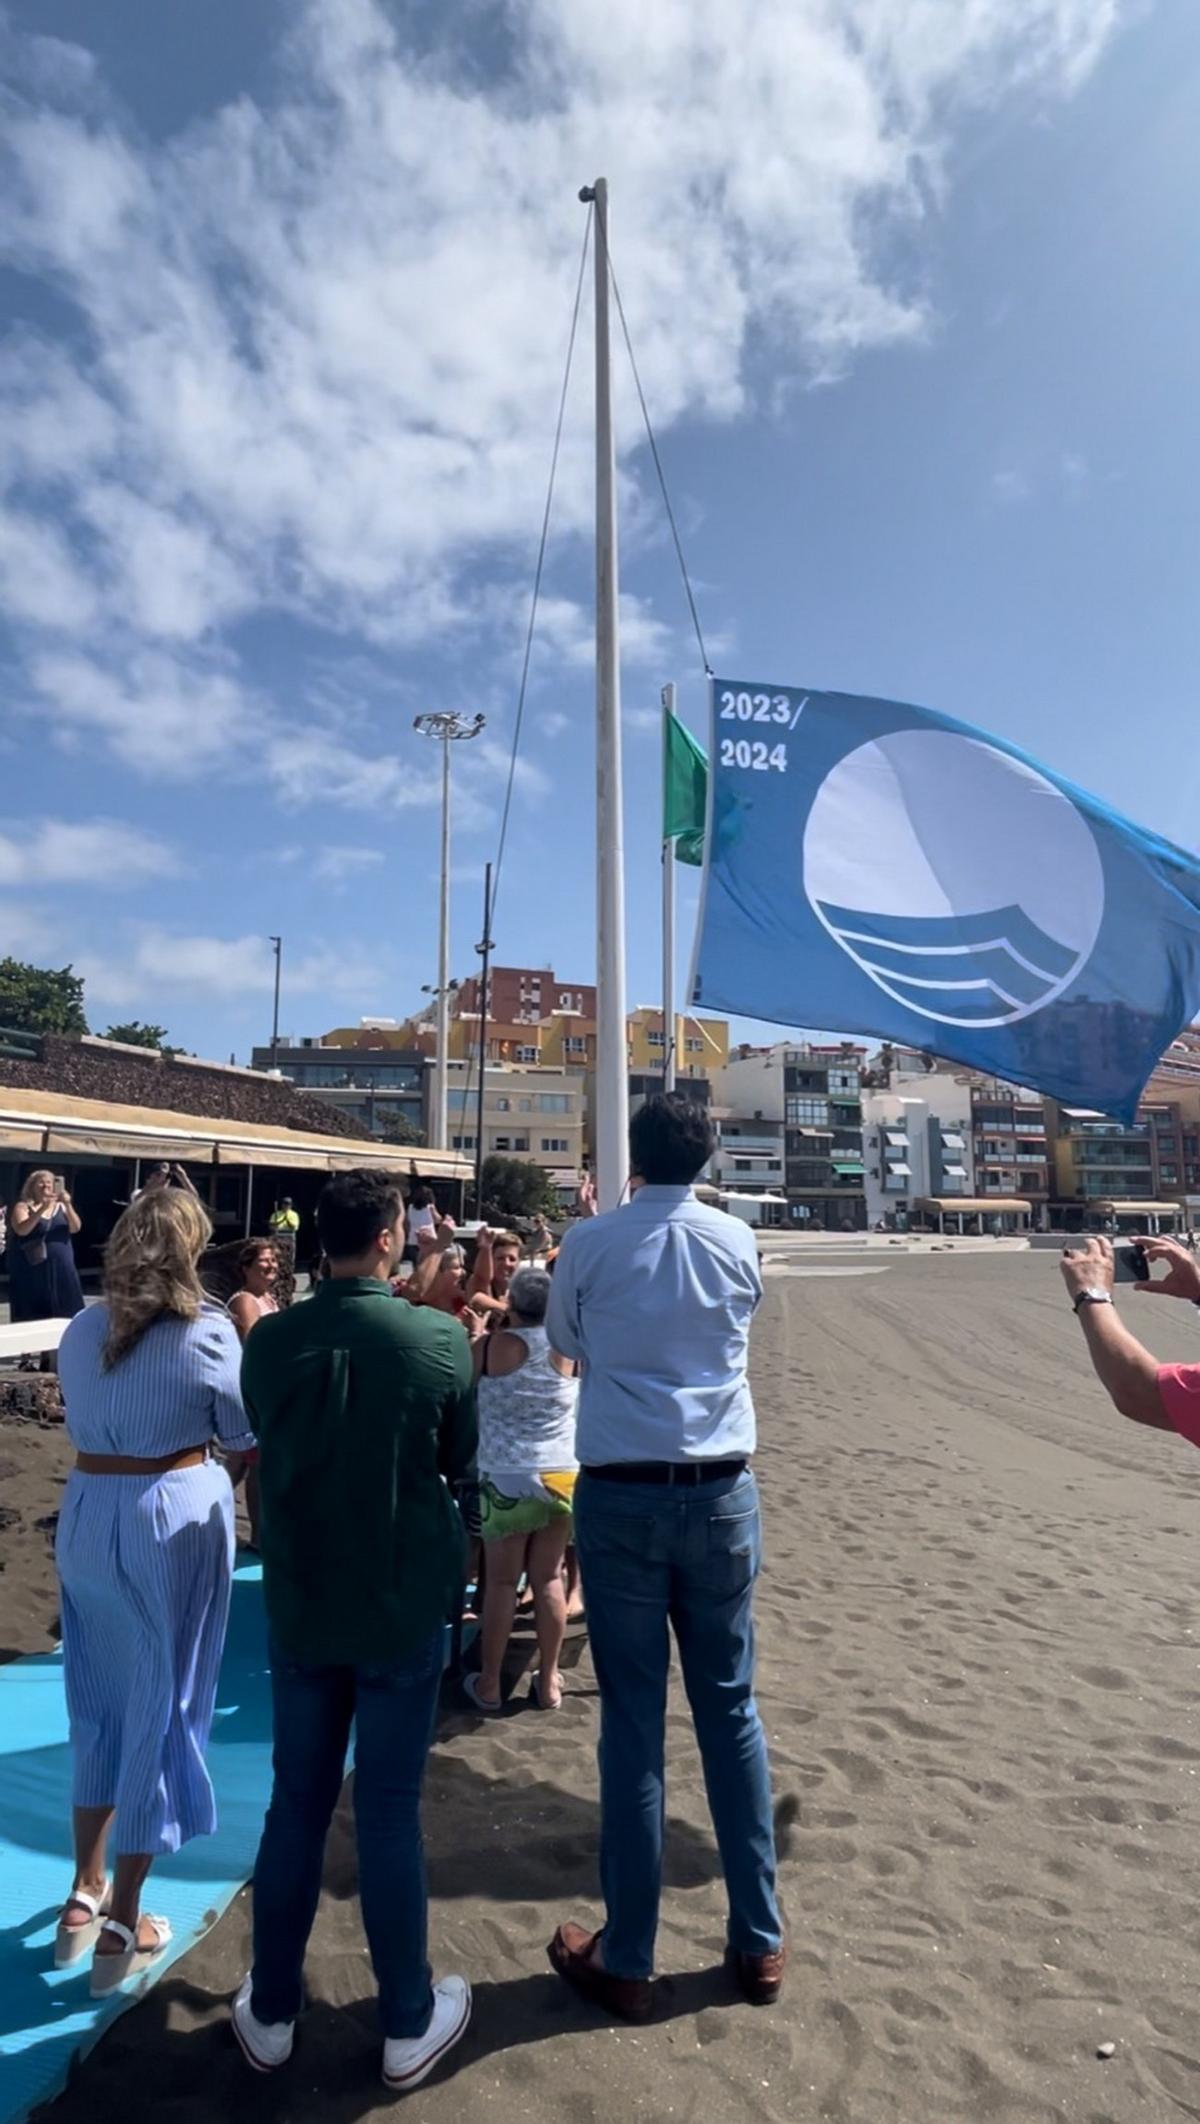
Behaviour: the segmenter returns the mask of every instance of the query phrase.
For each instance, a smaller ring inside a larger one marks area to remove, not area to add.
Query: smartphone
[[[1127,1284],[1145,1282],[1150,1279],[1150,1269],[1143,1246],[1139,1242],[1114,1248],[1115,1282]]]

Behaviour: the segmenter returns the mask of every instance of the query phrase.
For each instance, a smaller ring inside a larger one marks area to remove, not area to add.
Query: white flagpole
[[[675,939],[675,845],[672,838],[664,838],[662,844],[662,980],[664,1052],[663,1087],[665,1093],[674,1092],[676,1081]],[[664,822],[669,753],[668,746],[670,723],[675,713],[676,688],[674,683],[669,683],[662,688],[663,726],[663,788]]]
[[[617,1207],[624,1196],[628,1172],[628,1100],[620,685],[619,672],[617,509],[611,398],[609,315],[608,196],[606,179],[600,178],[580,196],[594,201],[595,303],[597,784],[597,1056],[595,1134],[598,1207],[603,1211]]]

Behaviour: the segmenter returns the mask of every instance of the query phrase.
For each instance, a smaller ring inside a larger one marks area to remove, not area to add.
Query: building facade
[[[336,1041],[330,1036],[281,1041],[274,1051],[269,1044],[252,1049],[252,1068],[266,1071],[275,1066],[284,1078],[330,1107],[369,1136],[387,1138],[398,1121],[411,1131],[414,1142],[427,1142],[431,1068],[429,1060],[417,1048],[388,1043],[387,1034],[400,1028],[375,1025],[359,1027],[351,1039],[347,1028]]]
[[[971,1125],[976,1192],[983,1199],[994,1197],[1013,1198],[1029,1202],[1032,1222],[1040,1221],[1051,1194],[1051,1165],[1045,1105],[1042,1095],[997,1079],[977,1076],[971,1078]]]
[[[972,1157],[970,1087],[964,1080],[945,1077],[932,1082],[925,1076],[893,1078],[893,1089],[870,1091],[863,1096],[863,1138],[867,1224],[905,1225],[924,1215],[920,1206],[935,1201],[962,1202],[975,1194]]]
[[[544,1168],[564,1191],[578,1187],[584,1158],[585,1079],[579,1072],[499,1064],[486,1066],[484,1084],[483,1154],[525,1159]],[[451,1150],[474,1157],[478,1139],[478,1065],[452,1060],[449,1069],[448,1109]]]
[[[783,1149],[783,1185],[790,1224],[826,1229],[863,1228],[866,1222],[861,1075],[866,1050],[849,1043],[828,1047],[779,1044],[770,1048],[740,1050],[713,1078],[714,1101],[720,1120],[723,1150],[736,1160],[732,1131],[740,1124],[752,1140],[757,1130],[765,1170],[773,1172],[772,1156],[781,1133]]]
[[[728,1021],[679,1015],[676,1019],[674,1060],[677,1080],[711,1077],[728,1063],[730,1048]],[[627,1021],[627,1054],[629,1071],[635,1075],[662,1073],[665,1061],[664,1042],[664,1016],[662,1010],[643,1006],[629,1014]]]

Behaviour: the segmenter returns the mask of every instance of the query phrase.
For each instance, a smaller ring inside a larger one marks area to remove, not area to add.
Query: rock
[[[1109,2041],[1098,2045],[1096,2054],[1099,2060],[1109,2060],[1115,2055],[1116,2046],[1114,2042]]]

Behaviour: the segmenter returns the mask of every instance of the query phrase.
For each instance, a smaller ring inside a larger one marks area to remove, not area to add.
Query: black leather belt
[[[603,1481],[642,1484],[660,1484],[675,1487],[694,1487],[713,1480],[738,1476],[746,1470],[747,1462],[744,1457],[719,1461],[692,1461],[681,1463],[654,1462],[620,1463],[586,1467],[581,1471],[590,1477]]]

